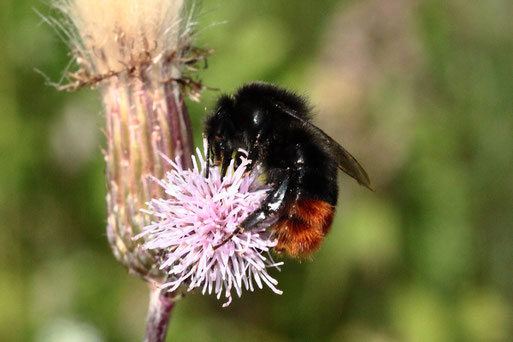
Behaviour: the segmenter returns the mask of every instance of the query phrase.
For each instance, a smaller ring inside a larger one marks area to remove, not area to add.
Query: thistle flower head
[[[258,208],[268,189],[260,180],[261,172],[258,167],[246,174],[246,166],[251,162],[243,157],[239,168],[233,169],[233,161],[226,176],[221,179],[218,167],[211,167],[209,177],[205,178],[205,159],[203,154],[197,149],[198,159],[193,158],[194,168],[185,170],[178,162],[167,160],[173,167],[172,171],[167,172],[165,180],[156,180],[168,196],[164,199],[152,199],[146,213],[153,215],[154,221],[143,229],[137,238],[144,237],[146,241],[144,246],[148,249],[159,251],[161,256],[160,267],[168,273],[168,279],[162,287],[174,292],[181,286],[186,286],[188,291],[201,287],[203,293],[216,293],[218,300],[223,294],[228,300],[223,306],[230,305],[232,289],[240,297],[243,289],[254,291],[254,282],[261,289],[264,283],[276,293],[282,294],[276,287],[277,281],[269,275],[268,268],[277,267],[283,263],[274,263],[269,251],[276,243],[265,228],[237,234],[225,244],[216,249],[214,248],[231,235],[246,216]]]

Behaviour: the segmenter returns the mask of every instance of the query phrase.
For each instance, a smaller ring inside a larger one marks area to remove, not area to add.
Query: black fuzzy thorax
[[[235,127],[234,142],[234,148],[250,149],[260,133],[265,135],[258,146],[258,160],[265,169],[268,183],[275,185],[280,183],[285,174],[290,177],[289,189],[286,196],[288,200],[297,200],[302,197],[325,201],[333,205],[337,202],[338,193],[337,180],[337,165],[324,145],[319,134],[303,123],[283,112],[282,108],[287,108],[306,120],[310,121],[310,108],[303,98],[295,94],[272,85],[259,83],[252,83],[241,88],[233,97],[231,102],[224,98],[217,103],[229,108],[229,114]]]
[[[242,86],[234,95],[225,95],[220,97],[213,112],[205,120],[205,132],[208,143],[208,152],[206,168],[206,174],[208,178],[210,165],[219,165],[221,177],[225,175],[232,161],[239,165],[246,150],[249,161],[248,170],[259,164],[263,166],[269,190],[257,209],[253,211],[239,223],[238,228],[216,248],[231,240],[238,233],[262,227],[272,228],[278,242],[274,250],[284,252],[293,257],[305,256],[316,250],[331,227],[338,195],[337,176],[339,169],[370,189],[370,180],[364,169],[352,155],[332,138],[311,122],[311,109],[304,98],[277,86],[263,83],[253,83]]]

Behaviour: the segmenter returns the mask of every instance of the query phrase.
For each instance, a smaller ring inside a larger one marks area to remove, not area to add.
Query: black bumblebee
[[[207,118],[205,124],[205,134],[208,141],[207,174],[211,162],[221,166],[221,175],[225,175],[234,153],[241,149],[248,151],[248,158],[252,161],[250,169],[257,163],[262,163],[266,176],[266,181],[272,189],[262,203],[260,208],[251,213],[240,225],[238,230],[222,243],[223,244],[237,233],[268,225],[274,221],[272,229],[279,242],[274,250],[296,257],[306,255],[316,250],[331,226],[338,197],[337,170],[340,169],[366,187],[370,188],[370,180],[364,169],[351,154],[320,129],[311,123],[311,111],[307,103],[302,97],[274,85],[263,83],[250,83],[242,87],[232,96],[225,95],[220,97],[213,112]]]

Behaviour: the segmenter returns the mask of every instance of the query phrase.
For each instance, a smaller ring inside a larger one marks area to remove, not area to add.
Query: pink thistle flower
[[[185,285],[188,291],[201,287],[202,294],[214,292],[219,300],[223,293],[228,300],[223,306],[228,306],[232,301],[231,293],[233,288],[240,298],[243,289],[254,291],[253,281],[261,289],[265,283],[273,292],[279,294],[283,293],[276,288],[277,282],[268,272],[268,268],[273,267],[278,269],[282,262],[276,263],[268,251],[278,243],[265,228],[237,234],[228,242],[216,249],[213,248],[230,236],[246,216],[257,209],[269,188],[260,180],[262,172],[258,166],[246,174],[246,166],[251,162],[244,157],[239,167],[235,171],[232,162],[226,175],[222,181],[218,167],[211,167],[208,179],[204,177],[206,164],[205,155],[197,149],[198,160],[193,156],[194,167],[190,169],[183,169],[180,163],[164,157],[173,168],[163,180],[154,179],[165,191],[167,199],[153,199],[148,203],[148,210],[142,210],[153,216],[154,222],[144,228],[136,238],[146,237],[145,248],[159,251],[162,256],[159,268],[167,272],[168,280],[161,286],[171,292]],[[203,148],[206,152],[206,142]]]

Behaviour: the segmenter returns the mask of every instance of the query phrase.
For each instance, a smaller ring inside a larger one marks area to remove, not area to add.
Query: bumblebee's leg
[[[234,169],[236,169],[241,165],[242,159],[245,155],[245,153],[238,151],[235,156],[234,163]]]
[[[223,179],[226,174],[229,164],[230,164],[233,152],[233,150],[224,149],[222,153],[222,161],[220,175],[221,173],[221,179]]]
[[[265,141],[269,136],[271,126],[269,121],[265,123],[262,123],[261,127],[256,135],[255,140],[253,144],[250,148],[248,152],[248,158],[252,162],[248,165],[247,170],[252,170],[257,162],[259,152],[263,144],[265,144]]]
[[[246,171],[251,171],[254,167],[258,158],[258,147],[260,143],[258,141],[248,150],[247,157],[246,154],[241,152],[237,152],[235,162],[235,168],[236,168],[240,165],[241,161],[241,157],[246,157],[246,159],[250,160],[250,162],[246,167]]]
[[[290,175],[286,174],[281,179],[280,185],[272,190],[263,201],[260,207],[243,220],[243,222],[226,238],[219,244],[214,247],[214,250],[220,247],[230,240],[236,235],[245,231],[249,231],[267,225],[275,219],[283,206],[290,179]]]
[[[207,146],[206,166],[205,171],[205,178],[209,178],[210,169],[210,165],[212,161],[213,157],[213,153],[211,144],[209,143]]]
[[[258,147],[259,145],[258,140],[250,149],[248,152],[248,157],[246,157],[250,160],[250,164],[248,164],[247,169],[247,171],[249,171],[253,169],[256,163],[256,161],[258,158]]]
[[[280,184],[270,192],[264,200],[259,208],[251,213],[240,225],[241,230],[247,231],[267,225],[274,220],[279,213],[281,208],[283,207],[285,196],[288,189],[290,176],[286,175],[281,180]]]

